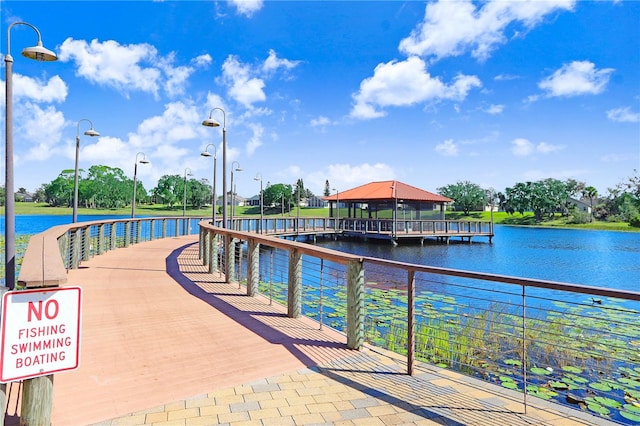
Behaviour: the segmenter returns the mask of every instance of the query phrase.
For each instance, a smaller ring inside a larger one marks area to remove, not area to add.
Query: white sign
[[[81,289],[77,287],[49,288],[7,292],[3,295],[2,306],[0,360],[0,383],[4,383],[46,375],[77,368],[79,364],[81,305]]]

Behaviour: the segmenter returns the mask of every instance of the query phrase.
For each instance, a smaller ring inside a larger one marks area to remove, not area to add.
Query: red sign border
[[[65,371],[73,370],[79,368],[80,358],[81,317],[82,305],[82,288],[74,285],[69,287],[51,287],[13,291],[8,291],[3,294],[2,307],[2,318],[0,324],[0,383],[6,383],[43,376]],[[5,326],[7,319],[7,309],[9,296],[18,295],[22,295],[28,293],[50,293],[64,291],[68,290],[73,291],[77,291],[78,303],[78,317],[76,356],[74,366],[35,373],[16,377],[4,378],[4,370],[5,330]]]

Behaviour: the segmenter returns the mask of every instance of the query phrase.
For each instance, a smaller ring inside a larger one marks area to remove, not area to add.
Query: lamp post
[[[231,221],[233,222],[235,202],[235,198],[234,177],[234,170],[239,172],[242,171],[238,162],[234,161],[233,163],[232,161],[231,174]],[[233,166],[237,164],[237,167]]]
[[[258,173],[254,179],[256,181],[260,181],[260,232],[262,235],[263,231],[263,218],[264,214],[263,207],[263,182],[262,177],[260,173]]]
[[[134,218],[135,216],[136,199],[137,177],[137,166],[138,162],[142,164],[148,164],[149,162],[150,161],[146,160],[146,156],[143,152],[138,152],[136,155],[135,159],[134,168],[133,191],[132,204],[132,210],[131,217]],[[141,153],[143,157],[142,159],[138,161],[138,157]]]
[[[73,209],[72,222],[75,223],[77,222],[78,194],[78,183],[79,167],[78,169],[79,157],[80,133],[79,129],[81,121],[87,121],[90,125],[90,129],[84,132],[84,135],[93,137],[100,136],[98,132],[94,130],[93,125],[91,121],[87,119],[82,119],[78,121],[77,128],[76,140],[75,149],[75,160],[74,183],[74,190]]]
[[[216,174],[217,156],[217,150],[214,144],[208,144],[203,152],[201,152],[201,156],[208,157],[213,157],[213,172],[212,195],[212,225],[216,226],[215,225],[216,221],[216,205],[217,201],[216,190],[216,178],[217,172]],[[212,154],[207,150],[211,145],[214,149],[214,153]]]
[[[223,127],[222,131],[223,137],[222,145],[223,155],[223,201],[222,200],[223,208],[223,218],[222,227],[225,228],[227,227],[227,181],[226,156],[227,152],[226,145],[226,113],[222,108],[216,107],[210,110],[209,118],[202,121],[202,125],[209,127],[219,127],[220,123],[212,119],[212,114],[214,110],[219,110],[223,115]]]
[[[186,216],[186,196],[187,180],[187,176],[192,176],[191,169],[189,168],[185,168],[184,175],[183,197],[183,216]]]
[[[5,286],[11,290],[15,289],[15,210],[14,187],[13,146],[13,141],[12,72],[13,59],[10,53],[10,29],[16,25],[25,25],[33,29],[37,35],[37,46],[24,48],[21,53],[24,57],[41,61],[56,61],[57,57],[55,53],[43,47],[39,30],[34,26],[25,22],[14,22],[7,28],[7,52],[4,58],[6,75],[5,84],[6,105],[5,110],[6,141],[5,156]]]

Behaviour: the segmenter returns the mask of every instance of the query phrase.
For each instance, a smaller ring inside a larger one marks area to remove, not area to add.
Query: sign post
[[[56,287],[18,291],[10,291],[4,294],[0,332],[1,336],[0,349],[0,383],[22,380],[48,375],[59,372],[76,369],[79,364],[81,312],[81,289],[77,287]]]

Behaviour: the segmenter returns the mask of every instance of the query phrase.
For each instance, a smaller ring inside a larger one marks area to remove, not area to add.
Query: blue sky
[[[195,178],[212,180],[212,159],[199,156],[208,143],[218,146],[218,195],[222,184],[222,129],[201,126],[212,108],[222,108],[226,115],[228,165],[243,168],[234,174],[238,194],[249,197],[259,192],[258,174],[267,183],[295,183],[300,177],[311,191],[322,196],[326,179],[339,191],[372,181],[395,179],[434,192],[441,186],[466,180],[501,191],[515,183],[548,178],[575,179],[596,187],[601,195],[640,167],[640,1],[573,1],[569,0],[473,2],[461,1],[398,1],[163,1],[1,1],[0,49],[5,56],[8,25],[23,20],[39,28],[44,45],[58,54],[58,62],[41,63],[21,57],[21,49],[35,45],[37,35],[24,24],[11,28],[11,51],[13,58],[15,186],[32,191],[74,165],[75,136],[80,128],[80,168],[100,163],[119,168],[132,178],[136,154],[142,151],[151,164],[138,166],[138,179],[150,190],[164,174],[183,174],[188,167]],[[95,138],[82,135],[89,127],[88,119],[102,136]],[[212,117],[222,122],[222,114],[216,110]]]

